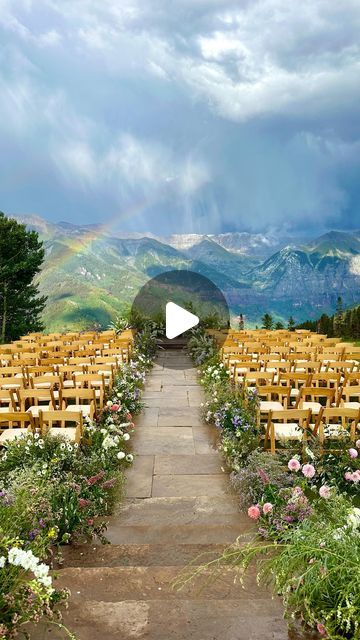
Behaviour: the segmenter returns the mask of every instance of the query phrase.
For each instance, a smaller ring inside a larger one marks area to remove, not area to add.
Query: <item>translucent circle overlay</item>
[[[200,326],[205,326],[214,329],[222,329],[216,334],[220,346],[225,341],[230,323],[230,314],[226,300],[222,292],[210,279],[196,272],[187,270],[172,270],[160,274],[150,279],[139,291],[132,304],[132,315],[144,317],[155,322],[165,324],[165,312],[167,303],[172,302],[198,316],[200,321]],[[193,366],[186,358],[177,358],[175,351],[173,355],[169,349],[176,344],[177,338],[172,341],[164,340],[163,346],[169,348],[166,366],[177,369],[184,369]],[[188,337],[191,333],[187,332],[178,338]]]

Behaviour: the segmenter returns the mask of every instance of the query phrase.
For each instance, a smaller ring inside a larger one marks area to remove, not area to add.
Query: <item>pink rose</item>
[[[352,480],[352,473],[348,471],[346,472],[345,472],[344,476],[345,480],[350,481]]]
[[[295,471],[295,472],[299,471],[300,467],[301,467],[300,463],[297,459],[293,458],[288,462],[288,467],[290,471]]]
[[[322,623],[318,623],[317,626],[317,630],[320,635],[325,636],[327,635],[326,629],[324,625]]]
[[[93,526],[94,522],[94,520],[90,518],[90,519],[87,520],[88,527],[89,526]]]
[[[111,407],[111,411],[115,412],[119,410],[120,409],[120,405],[118,404],[113,404]]]
[[[354,459],[358,457],[358,451],[354,448],[350,448],[349,450],[349,454],[352,459]]]
[[[357,440],[355,444],[358,449],[360,449],[360,439],[358,440]]]
[[[130,428],[130,429],[134,429],[135,428],[135,424],[132,422],[131,421]]]
[[[263,505],[263,513],[266,514],[271,513],[273,509],[273,505],[270,503],[268,502]]]
[[[325,499],[329,499],[331,495],[331,488],[326,485],[324,485],[320,487],[319,492],[320,497],[324,498]]]
[[[249,506],[248,513],[247,511],[249,517],[254,520],[256,520],[260,517],[261,513],[259,507],[255,505],[254,505],[250,507]]]
[[[83,498],[79,498],[78,503],[81,508],[83,508],[87,507],[90,503],[90,501],[86,499]]]
[[[313,478],[316,472],[314,466],[310,464],[305,464],[302,468],[302,472],[305,477],[311,479],[309,478]]]
[[[129,411],[126,416],[126,420],[129,421],[133,420],[132,419],[132,415]]]

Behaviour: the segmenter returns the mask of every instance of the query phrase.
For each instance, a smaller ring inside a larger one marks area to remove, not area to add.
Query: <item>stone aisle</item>
[[[200,582],[179,592],[172,589],[172,583],[186,565],[201,553],[207,552],[206,559],[216,557],[224,548],[249,527],[248,518],[239,513],[236,500],[229,492],[228,478],[221,470],[221,458],[214,448],[215,428],[204,425],[199,416],[199,407],[203,397],[195,369],[190,368],[186,354],[175,351],[165,351],[159,356],[147,383],[144,397],[147,407],[138,420],[133,446],[138,457],[128,477],[126,502],[112,518],[108,532],[111,546],[87,545],[67,552],[59,583],[70,588],[72,592],[69,610],[64,621],[80,640],[146,640],[284,640],[288,638],[287,627],[282,618],[282,607],[251,580],[245,591],[235,583],[231,574],[200,589]],[[60,637],[56,631],[49,629],[42,637]]]

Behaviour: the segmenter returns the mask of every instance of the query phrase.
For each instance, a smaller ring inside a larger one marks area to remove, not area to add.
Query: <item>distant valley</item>
[[[100,226],[80,226],[64,223],[52,224],[37,216],[16,216],[17,220],[38,231],[46,250],[46,259],[39,279],[40,291],[49,297],[44,319],[48,330],[59,330],[90,327],[97,323],[105,326],[125,307],[130,305],[138,290],[150,277],[170,269],[191,269],[208,277],[223,291],[233,315],[244,313],[248,324],[254,326],[266,310],[271,312],[276,320],[286,321],[291,314],[297,322],[318,317],[322,312],[334,312],[337,298],[341,294],[345,305],[351,306],[360,302],[360,231],[350,232],[332,231],[316,239],[308,240],[236,232],[216,235],[176,235],[162,238],[147,234],[123,234],[104,231]]]

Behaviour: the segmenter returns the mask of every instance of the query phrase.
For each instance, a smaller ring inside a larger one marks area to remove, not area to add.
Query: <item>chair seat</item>
[[[63,387],[66,388],[74,388],[74,384],[73,380],[64,380],[63,383]]]
[[[301,402],[301,408],[304,409],[311,409],[311,410],[314,415],[318,415],[322,407],[322,406],[320,403],[316,402],[311,402],[303,401],[305,402]]]
[[[7,428],[1,433],[0,438],[0,444],[1,444],[15,440],[18,437],[25,435],[29,432],[29,430],[25,428]]]
[[[354,401],[350,401],[348,402],[344,402],[342,405],[342,407],[350,409],[359,409],[360,407],[360,402]]]
[[[45,411],[52,410],[52,406],[50,402],[48,405],[34,405],[32,406],[27,409],[27,413],[29,413],[34,417],[36,418],[39,417],[39,412],[40,410]]]
[[[66,411],[76,412],[77,411],[81,411],[84,417],[88,417],[91,416],[91,405],[89,405],[71,404],[66,407]]]
[[[275,411],[279,411],[284,410],[284,407],[282,403],[278,401],[260,401],[260,412],[268,412],[271,410]]]
[[[10,406],[8,407],[0,407],[0,413],[8,413],[13,411],[13,410]]]
[[[279,440],[284,440],[291,439],[302,440],[304,431],[297,423],[289,423],[285,424],[281,423],[275,423],[274,426],[275,438]]]
[[[296,388],[292,388],[290,394],[291,397],[298,397],[299,393],[300,393],[300,390]]]

